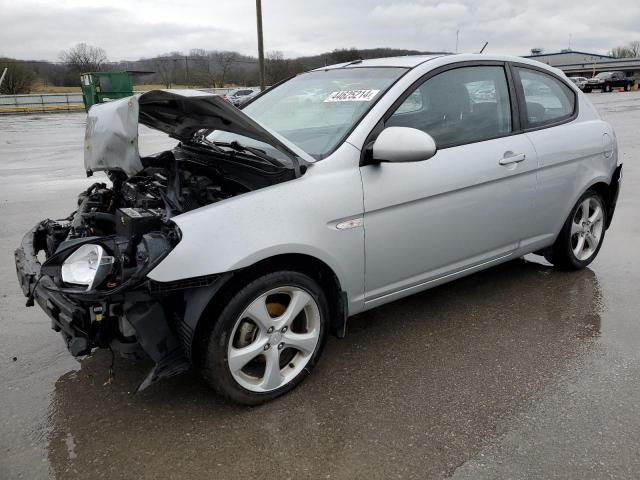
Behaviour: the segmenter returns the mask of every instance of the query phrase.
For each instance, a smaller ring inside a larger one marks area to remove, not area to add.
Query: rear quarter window
[[[531,69],[516,67],[517,77],[523,97],[523,120],[525,128],[535,128],[555,124],[570,119],[574,114],[576,106],[576,94],[570,87],[551,75]]]

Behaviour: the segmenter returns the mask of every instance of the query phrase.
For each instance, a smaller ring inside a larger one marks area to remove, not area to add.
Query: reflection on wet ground
[[[142,365],[134,367],[123,359],[116,362],[116,384],[104,386],[109,359],[108,352],[84,360],[79,371],[65,374],[56,382],[50,417],[54,425],[49,444],[49,460],[57,477],[81,477],[89,471],[110,477],[153,478],[160,473],[169,478],[178,478],[187,471],[193,477],[207,474],[208,478],[260,478],[268,475],[346,478],[358,471],[357,477],[390,477],[392,473],[425,478],[449,474],[491,436],[497,434],[500,419],[526,409],[532,400],[588,350],[600,329],[598,280],[591,270],[559,274],[542,265],[519,260],[355,317],[350,321],[348,336],[343,340],[330,339],[318,368],[302,387],[274,403],[253,409],[224,404],[193,374],[166,381],[136,396],[130,395],[145,372]],[[557,302],[557,291],[564,292],[565,301]]]

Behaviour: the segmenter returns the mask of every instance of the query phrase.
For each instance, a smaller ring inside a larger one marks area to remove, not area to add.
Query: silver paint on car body
[[[613,129],[601,120],[585,96],[571,82],[565,82],[578,94],[578,116],[567,123],[552,127],[515,133],[503,137],[440,149],[429,160],[403,163],[381,163],[359,167],[366,139],[397,99],[420,78],[436,68],[479,61],[513,62],[545,69],[557,75],[556,70],[533,60],[507,56],[463,54],[459,55],[366,60],[352,66],[339,65],[327,68],[354,68],[376,66],[402,66],[410,68],[376,103],[330,156],[309,166],[300,178],[235,197],[174,217],[184,236],[172,252],[148,275],[152,279],[164,282],[229,271],[248,266],[272,256],[291,253],[309,255],[326,263],[334,272],[347,296],[350,315],[513,258],[551,245],[580,194],[596,183],[610,181],[618,160]],[[363,228],[338,229],[336,225],[354,218],[363,218]],[[613,138],[609,159],[604,155],[603,133]],[[513,156],[517,161],[503,162]]]
[[[360,152],[346,142],[328,159],[311,164],[302,177],[215,203],[172,218],[182,231],[182,239],[169,254],[148,276],[154,280],[163,282],[229,271],[249,266],[261,260],[280,254],[300,254],[315,257],[329,266],[337,276],[349,300],[350,311],[362,310],[364,286],[364,228],[337,230],[336,224],[350,218],[363,216],[362,186],[358,163]]]
[[[374,160],[393,162],[414,162],[430,159],[436,152],[436,145],[434,140],[428,133],[414,128],[404,127],[387,127],[379,134],[374,143],[372,155]]]
[[[529,140],[522,134],[438,150],[431,159],[422,162],[400,163],[385,163],[361,167],[365,202],[366,244],[366,297],[368,301],[448,275],[452,272],[491,260],[516,251],[521,235],[533,232],[528,220],[528,212],[535,206],[536,190],[536,154]],[[510,151],[526,155],[526,159],[514,169],[499,164],[501,159]],[[388,188],[395,184],[399,188]]]
[[[84,165],[86,171],[120,170],[130,177],[144,168],[141,161],[138,146],[138,129],[139,107],[137,100],[134,96],[92,106],[87,115],[84,144]]]

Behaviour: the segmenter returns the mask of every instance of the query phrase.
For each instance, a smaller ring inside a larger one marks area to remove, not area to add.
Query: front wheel
[[[612,92],[612,88],[610,84],[605,84],[602,90],[604,91],[602,92]]]
[[[251,282],[235,294],[225,306],[217,319],[212,321],[203,338],[201,368],[204,379],[221,395],[235,402],[247,405],[256,405],[273,399],[291,390],[308,376],[320,355],[324,341],[329,309],[324,292],[315,280],[299,272],[291,271],[280,271],[265,275]]]
[[[631,83],[626,83],[624,89],[627,93],[628,92],[631,90]]]
[[[604,239],[605,231],[606,212],[603,199],[599,193],[589,189],[581,197],[570,213],[556,241],[549,251],[545,256],[550,263],[559,268],[574,270],[582,269],[591,263],[598,253]]]

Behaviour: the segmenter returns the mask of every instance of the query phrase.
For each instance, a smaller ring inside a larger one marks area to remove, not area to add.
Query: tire
[[[612,88],[610,84],[605,84],[603,88],[603,92],[608,92],[606,93],[612,92]]]
[[[591,88],[585,88],[584,91],[586,93],[591,93],[592,89],[591,91]]]
[[[252,281],[233,295],[216,319],[210,319],[202,333],[199,368],[205,381],[219,394],[232,402],[248,405],[257,405],[274,399],[292,390],[308,376],[318,360],[326,339],[329,311],[326,295],[318,283],[307,275],[294,271],[280,271],[264,275]]]
[[[624,88],[625,92],[627,92],[631,91],[631,85],[630,83],[626,83]]]
[[[606,205],[601,195],[593,190],[588,190],[579,199],[566,220],[559,235],[554,244],[545,255],[546,259],[556,267],[565,270],[578,270],[586,267],[595,259],[603,243],[606,229]],[[586,217],[584,213],[588,207],[588,212]]]

